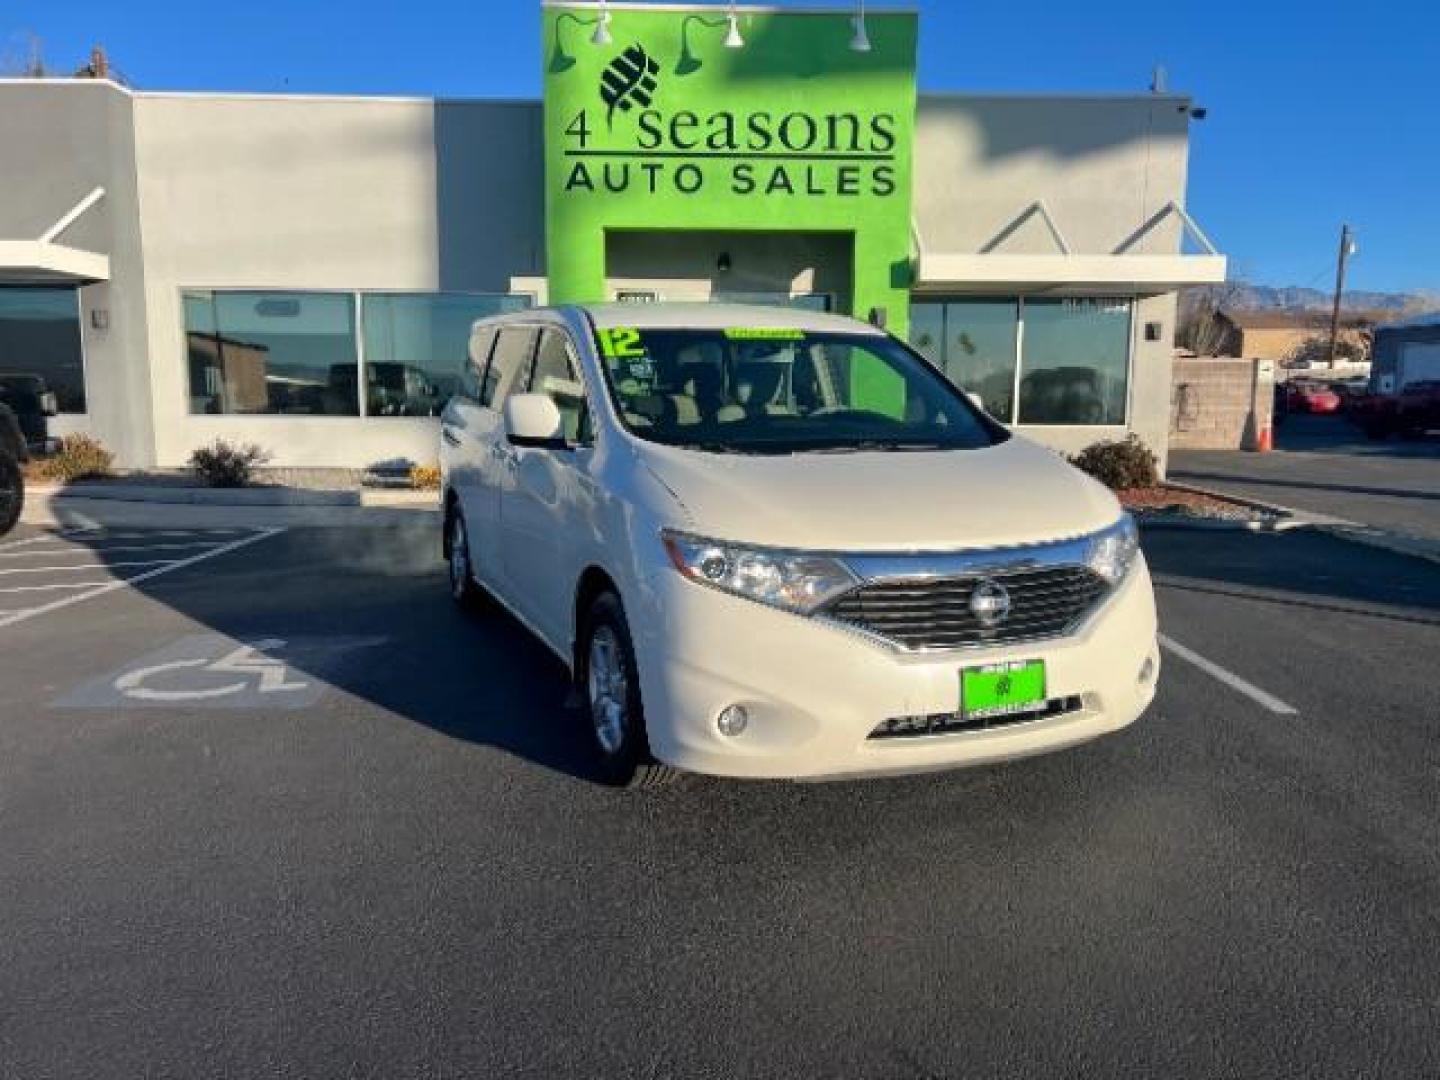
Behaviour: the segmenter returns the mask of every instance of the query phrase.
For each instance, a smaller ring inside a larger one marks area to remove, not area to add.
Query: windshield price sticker
[[[790,341],[803,340],[805,335],[802,330],[783,328],[726,328],[723,335],[729,340],[744,341],[750,340],[769,341]]]

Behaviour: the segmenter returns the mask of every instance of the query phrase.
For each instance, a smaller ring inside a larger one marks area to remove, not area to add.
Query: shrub
[[[71,435],[60,439],[57,451],[38,465],[40,473],[46,479],[67,482],[110,475],[114,455],[98,441],[86,435]]]
[[[1158,482],[1158,465],[1156,457],[1140,439],[1131,434],[1121,441],[1104,441],[1093,444],[1070,459],[1072,464],[1115,491],[1155,486]]]
[[[413,465],[409,471],[409,482],[412,489],[419,491],[432,491],[439,490],[441,479],[441,474],[439,466],[433,465]]]
[[[212,487],[245,487],[252,482],[254,468],[270,460],[271,454],[256,444],[233,445],[222,439],[216,439],[212,444],[195,449],[189,459],[190,467],[203,482]]]

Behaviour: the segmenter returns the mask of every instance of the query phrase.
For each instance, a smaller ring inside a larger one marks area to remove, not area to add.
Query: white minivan
[[[453,594],[463,602],[483,593],[508,609],[563,660],[574,676],[606,778],[615,784],[655,784],[682,770],[731,777],[812,779],[913,772],[1010,759],[1071,746],[1131,724],[1153,699],[1159,666],[1153,591],[1134,525],[1111,493],[1057,456],[996,423],[916,352],[883,331],[843,317],[766,307],[655,304],[578,306],[533,310],[476,323],[463,386],[444,410],[441,455],[445,550]]]

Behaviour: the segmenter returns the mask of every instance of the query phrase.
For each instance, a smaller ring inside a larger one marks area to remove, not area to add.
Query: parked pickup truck
[[[1395,433],[1410,438],[1422,437],[1428,430],[1440,428],[1440,380],[1423,380],[1406,384],[1397,392],[1389,394],[1373,394],[1357,399],[1352,407],[1352,418],[1370,439],[1383,440]]]
[[[13,411],[0,403],[0,536],[7,534],[18,521],[24,502],[24,490],[21,466],[28,458],[28,446]]]

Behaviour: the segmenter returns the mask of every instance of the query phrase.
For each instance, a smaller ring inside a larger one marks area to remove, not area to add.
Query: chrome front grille
[[[873,634],[907,650],[939,650],[989,646],[1059,636],[1078,623],[1099,601],[1108,589],[1104,580],[1082,565],[996,567],[954,576],[873,581],[835,600],[824,612],[828,617]],[[999,583],[1009,596],[1009,612],[990,626],[971,609],[971,601],[978,589],[987,582]]]

